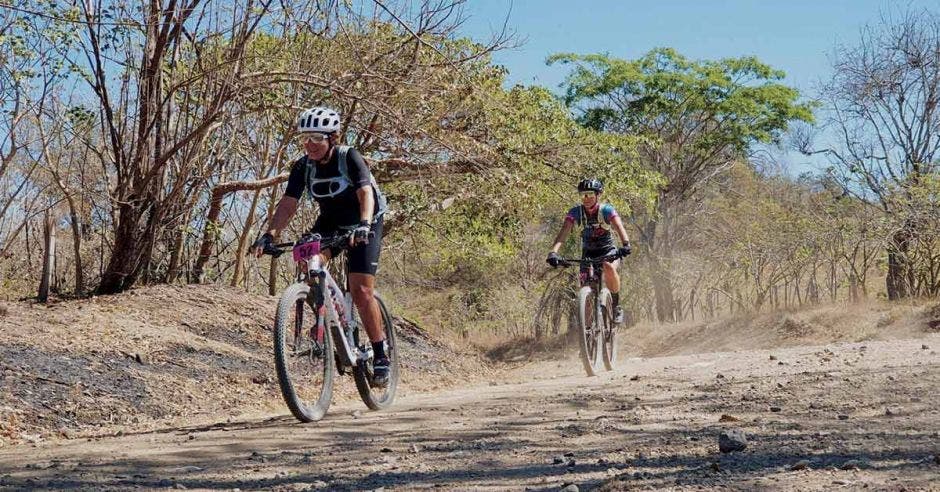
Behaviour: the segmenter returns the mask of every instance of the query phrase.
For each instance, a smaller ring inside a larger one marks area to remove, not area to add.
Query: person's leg
[[[361,244],[348,249],[347,258],[349,271],[348,276],[349,289],[361,319],[362,324],[368,335],[373,347],[373,385],[382,386],[387,383],[389,363],[385,342],[386,338],[381,313],[378,302],[375,297],[375,279],[381,247],[382,228],[383,222],[380,217],[372,226],[373,235],[368,244]]]
[[[375,276],[370,274],[350,272],[348,276],[349,288],[355,305],[358,311],[363,325],[370,339],[374,344],[385,340],[385,334],[381,324],[381,314],[378,303],[374,296]]]
[[[620,285],[620,278],[618,270],[620,260],[615,260],[615,261],[603,263],[605,282],[606,286],[612,295],[615,294],[619,295]]]
[[[620,278],[618,270],[620,259],[603,263],[605,284],[611,294],[612,302],[614,310],[614,322],[620,324],[623,320],[623,311],[620,305],[620,298],[619,294],[620,288]]]

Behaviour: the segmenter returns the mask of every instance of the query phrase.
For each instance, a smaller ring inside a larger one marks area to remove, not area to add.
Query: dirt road
[[[274,490],[342,490],[443,488],[556,490],[574,484],[580,489],[692,489],[710,487],[817,490],[847,489],[940,490],[940,335],[926,338],[623,360],[618,371],[595,378],[582,377],[576,359],[524,366],[499,383],[403,398],[389,411],[374,414],[355,402],[333,407],[324,422],[301,426],[286,414],[195,428],[172,428],[160,432],[92,439],[80,439],[0,448],[0,489],[53,488],[121,489],[144,488]],[[718,434],[725,429],[742,429],[749,439],[746,450],[725,454],[718,452]]]

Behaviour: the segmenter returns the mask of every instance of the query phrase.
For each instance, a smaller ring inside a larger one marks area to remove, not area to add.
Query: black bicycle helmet
[[[580,192],[593,191],[597,193],[603,192],[603,183],[599,180],[595,178],[585,178],[580,181],[578,185],[578,191]]]

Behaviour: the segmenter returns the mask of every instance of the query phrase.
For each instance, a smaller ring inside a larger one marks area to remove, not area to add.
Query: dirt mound
[[[640,324],[630,330],[630,340],[625,342],[625,350],[633,355],[654,356],[770,348],[847,341],[879,340],[917,337],[931,330],[931,322],[940,326],[940,305],[933,306],[922,303],[891,303],[869,299],[865,304],[829,305],[812,307],[798,311],[783,311],[759,314],[749,314],[723,319],[667,325]]]
[[[181,421],[216,421],[258,411],[285,412],[275,378],[270,331],[276,299],[218,286],[163,286],[141,288],[119,295],[62,302],[48,306],[23,302],[5,304],[6,312],[0,319],[0,443],[102,433],[140,431]],[[431,374],[438,388],[453,380],[452,374],[465,374],[462,364],[478,367],[480,362],[461,355],[432,339],[415,324],[397,318],[403,359],[402,392],[408,393],[410,381],[423,381]],[[354,398],[353,385],[340,379],[335,399]]]

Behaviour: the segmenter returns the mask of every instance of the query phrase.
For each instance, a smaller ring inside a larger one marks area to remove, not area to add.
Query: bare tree
[[[922,181],[924,177],[940,172],[940,17],[936,11],[907,11],[898,18],[884,17],[879,24],[864,29],[858,46],[838,48],[834,62],[835,74],[824,90],[830,115],[828,126],[837,136],[838,144],[822,149],[803,148],[806,153],[823,153],[830,157],[834,172],[845,184],[849,191],[879,206],[898,226],[888,237],[888,261],[887,290],[889,299],[898,299],[912,295],[914,274],[908,253],[911,243],[918,234],[916,221],[912,220],[916,213],[909,208],[910,189]]]

